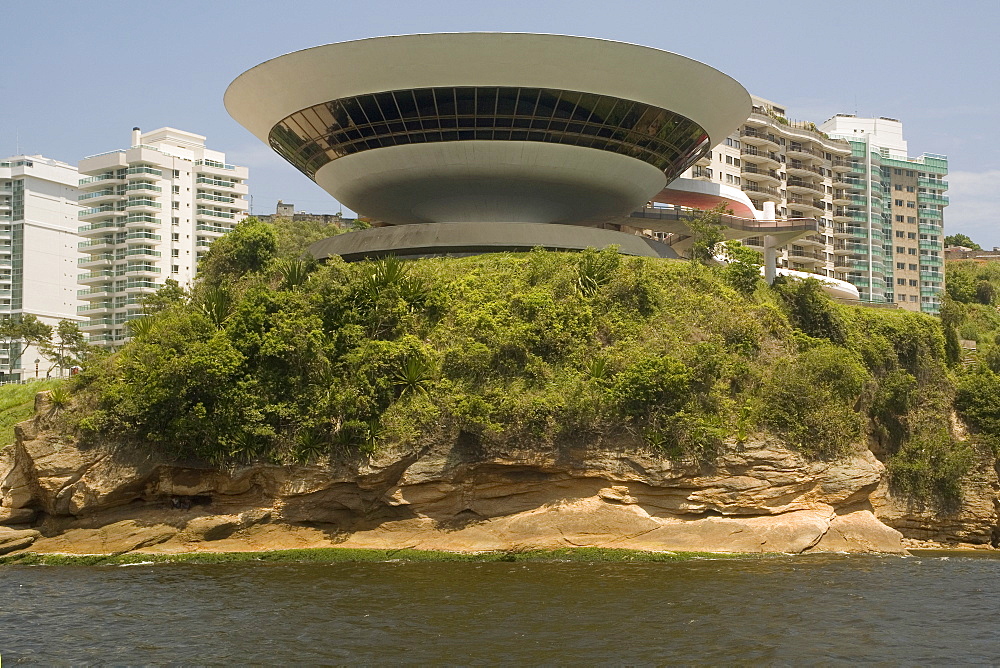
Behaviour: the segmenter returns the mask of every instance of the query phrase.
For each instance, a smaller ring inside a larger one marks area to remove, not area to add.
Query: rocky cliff
[[[231,551],[331,546],[481,551],[588,546],[659,550],[736,552],[903,551],[901,534],[876,519],[869,498],[883,480],[884,468],[867,450],[837,463],[809,461],[774,441],[751,441],[722,457],[713,467],[688,466],[635,447],[582,442],[573,448],[516,447],[488,450],[463,436],[410,451],[385,450],[356,462],[303,466],[257,465],[228,470],[166,462],[117,445],[85,446],[48,428],[43,416],[18,426],[16,443],[5,451],[0,469],[0,551],[84,553]],[[47,413],[44,396],[39,395],[38,415]]]

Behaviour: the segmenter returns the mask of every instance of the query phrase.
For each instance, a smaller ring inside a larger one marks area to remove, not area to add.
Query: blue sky
[[[942,153],[949,156],[952,205],[946,211],[947,232],[965,232],[985,246],[1000,246],[1000,151],[992,150],[992,137],[1000,128],[1000,0],[810,2],[702,0],[697,1],[613,2],[543,0],[392,2],[174,0],[160,3],[95,0],[91,2],[7,2],[0,70],[0,154],[7,157],[18,149],[73,163],[84,156],[126,146],[133,125],[149,130],[168,125],[208,136],[209,147],[225,151],[229,161],[250,166],[254,212],[271,213],[278,198],[295,203],[298,209],[320,213],[337,211],[338,203],[229,118],[221,98],[231,79],[258,63],[284,53],[321,44],[380,35],[446,31],[515,31],[572,34],[627,41],[676,52],[706,63],[738,79],[750,92],[783,104],[791,118],[820,122],[838,112],[902,119],[911,154]]]

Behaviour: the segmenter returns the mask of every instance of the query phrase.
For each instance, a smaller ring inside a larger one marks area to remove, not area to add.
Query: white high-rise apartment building
[[[77,308],[81,303],[77,296],[77,218],[78,172],[74,166],[40,156],[19,155],[0,162],[0,319],[30,314],[53,327],[62,319],[78,319]],[[27,379],[46,374],[49,364],[33,346],[23,350],[17,343],[13,357],[5,341],[0,346],[0,372],[5,380]]]
[[[767,202],[773,203],[778,217],[817,219],[821,232],[801,238],[780,251],[779,263],[789,268],[845,280],[857,286],[864,302],[894,303],[901,308],[937,313],[943,291],[943,210],[949,200],[941,193],[946,189],[947,157],[929,154],[909,159],[900,121],[891,118],[862,119],[840,114],[818,126],[811,122],[788,120],[784,107],[752,95],[753,112],[742,126],[683,176],[740,187],[760,211]],[[763,239],[749,238],[745,243],[761,249]]]
[[[142,295],[156,291],[169,277],[188,287],[196,274],[198,261],[214,240],[228,232],[247,215],[247,168],[227,164],[224,153],[206,148],[204,136],[165,127],[142,135],[137,127],[132,132],[131,147],[85,158],[79,162],[80,182],[80,222],[81,250],[89,255],[81,261],[81,298],[89,303],[80,313],[91,317],[81,326],[93,344],[116,345],[127,339],[126,321],[142,316]]]

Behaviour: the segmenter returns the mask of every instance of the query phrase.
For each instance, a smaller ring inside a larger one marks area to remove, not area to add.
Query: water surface
[[[621,664],[706,663],[832,664],[863,661],[890,664],[1000,663],[996,613],[1000,607],[1000,558],[929,553],[913,557],[823,556],[654,563],[398,563],[155,565],[120,567],[0,567],[0,653],[5,664],[78,663],[408,663],[441,664],[554,663]]]

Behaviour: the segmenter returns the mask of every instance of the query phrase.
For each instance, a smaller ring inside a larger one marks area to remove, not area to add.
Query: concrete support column
[[[776,252],[777,241],[776,237],[772,235],[765,235],[763,240],[764,244],[764,276],[766,281],[770,286],[774,282],[776,275],[777,251]]]
[[[776,250],[777,241],[775,237],[771,235],[764,235],[764,271],[765,279],[768,284],[772,284],[776,276],[777,253]],[[775,203],[769,201],[763,203],[763,219],[772,221],[776,219],[776,214]]]

